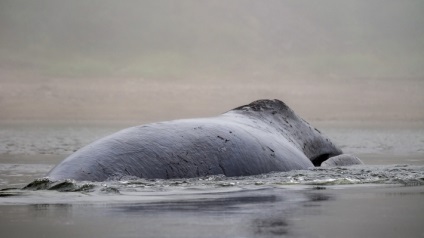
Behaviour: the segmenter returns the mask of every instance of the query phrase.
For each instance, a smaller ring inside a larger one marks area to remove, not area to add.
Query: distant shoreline
[[[422,124],[424,120],[424,112],[421,108],[424,104],[424,80],[415,79],[395,80],[370,79],[352,80],[345,79],[269,78],[234,78],[196,79],[174,80],[160,80],[140,78],[50,78],[27,75],[9,74],[0,71],[1,80],[0,91],[0,121],[66,121],[71,122],[84,121],[124,121],[149,122],[170,120],[182,118],[207,117],[218,115],[239,106],[260,99],[279,99],[285,102],[301,117],[310,122],[330,122],[378,125],[383,124]]]

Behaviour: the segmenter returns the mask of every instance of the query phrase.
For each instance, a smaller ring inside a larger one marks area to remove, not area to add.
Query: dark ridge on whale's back
[[[238,107],[230,111],[237,112],[242,113],[240,114],[248,113],[248,115],[262,118],[264,117],[281,115],[284,119],[292,119],[293,122],[300,121],[308,125],[310,124],[300,117],[286,104],[284,102],[277,99],[269,100],[271,99],[261,99],[253,102],[249,104]]]
[[[277,99],[269,100],[271,99],[262,99],[252,102],[252,103],[235,108],[232,110],[245,110],[252,109],[253,111],[257,111],[270,110],[278,112],[287,111],[288,111],[292,113],[294,112],[283,102]]]

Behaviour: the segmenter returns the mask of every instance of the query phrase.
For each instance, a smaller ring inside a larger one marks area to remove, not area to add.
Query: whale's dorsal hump
[[[306,121],[299,116],[283,102],[277,99],[271,100],[266,99],[264,100],[258,100],[246,105],[238,107],[230,111],[247,117],[257,119],[253,123],[257,126],[259,121],[264,122],[266,126],[265,130],[274,129],[285,138],[289,138],[290,141],[312,161],[314,165],[319,165],[325,160],[332,156],[338,155],[343,152],[337,147],[325,136]]]
[[[245,105],[235,108],[230,111],[234,111],[255,112],[264,112],[268,114],[268,113],[273,115],[278,114],[282,114],[286,116],[287,117],[297,117],[292,109],[291,109],[283,102],[277,99],[269,100],[271,99],[260,99],[262,100],[257,100],[249,104]]]

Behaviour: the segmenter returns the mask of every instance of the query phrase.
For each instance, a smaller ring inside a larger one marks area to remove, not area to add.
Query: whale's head
[[[246,105],[238,107],[230,111],[245,115],[267,124],[267,128],[273,128],[275,132],[280,134],[306,155],[315,166],[319,166],[325,161],[331,157],[339,155],[343,153],[336,145],[332,143],[330,139],[324,135],[317,129],[312,126],[306,121],[297,115],[282,101],[276,99],[272,100],[258,100]]]

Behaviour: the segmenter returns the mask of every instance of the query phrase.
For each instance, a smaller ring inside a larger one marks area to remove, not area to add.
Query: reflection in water
[[[114,209],[119,209],[119,212],[133,212],[131,213],[147,211],[165,212],[232,212],[232,211],[236,212],[244,207],[251,205],[274,203],[278,202],[282,198],[275,195],[269,195],[265,194],[263,195],[253,195],[229,197],[195,199],[153,203],[139,204],[126,205],[121,207],[117,207]]]
[[[269,217],[271,218],[259,219],[253,219],[252,224],[255,229],[254,234],[257,235],[264,235],[268,236],[270,235],[274,235],[278,236],[287,234],[288,232],[288,223],[284,217]]]
[[[424,211],[423,186],[406,187],[402,186],[349,186],[349,188],[341,186],[317,187],[268,187],[256,189],[250,188],[235,190],[229,187],[198,191],[194,193],[190,190],[178,191],[174,189],[172,195],[167,191],[157,191],[149,193],[140,193],[102,194],[79,192],[64,193],[50,190],[31,191],[25,190],[25,194],[18,195],[14,198],[29,196],[34,192],[39,197],[47,197],[44,202],[35,202],[31,205],[6,205],[3,201],[11,201],[9,197],[0,198],[1,205],[0,230],[2,237],[114,237],[287,237],[358,237],[358,233],[365,237],[370,237],[377,232],[383,232],[386,237],[396,237],[406,233],[408,238],[422,233],[422,227],[419,221],[423,218]],[[54,196],[64,197],[63,203],[49,204]],[[79,196],[93,197],[93,200],[77,200]]]
[[[140,221],[140,224],[151,224],[153,220],[161,223],[161,232],[168,234],[179,234],[183,237],[209,237],[208,233],[213,237],[238,236],[243,235],[247,237],[278,237],[289,234],[293,235],[290,228],[292,217],[296,210],[302,207],[306,204],[314,204],[318,206],[320,202],[328,200],[331,196],[310,191],[295,192],[295,191],[280,189],[262,189],[254,191],[249,190],[219,194],[214,194],[212,198],[197,198],[186,200],[166,201],[149,203],[118,205],[113,207],[108,211],[113,213],[113,216],[120,216],[125,215]],[[153,235],[158,233],[154,225],[150,227],[143,226],[143,232]]]
[[[178,234],[182,237],[215,237],[236,236],[243,234],[248,237],[256,237],[286,234],[288,231],[288,225],[287,218],[292,213],[288,211],[298,201],[305,199],[293,193],[278,189],[261,189],[259,190],[247,190],[235,192],[229,192],[214,194],[210,194],[205,197],[192,198],[187,200],[163,201],[159,202],[119,205],[115,206],[109,210],[115,216],[129,216],[141,222],[144,232],[153,236],[159,233],[152,221],[156,221],[162,224],[159,232],[163,234]],[[145,224],[153,224],[148,227]]]
[[[312,203],[318,204],[325,200],[328,196],[321,195],[312,190],[294,190],[275,188],[262,189],[200,194],[194,195],[183,199],[177,196],[165,196],[159,201],[119,203],[98,202],[94,204],[71,204],[39,204],[19,206],[3,206],[2,210],[16,218],[21,214],[21,219],[10,220],[0,218],[2,233],[12,237],[35,235],[50,237],[60,234],[61,237],[87,237],[91,234],[97,237],[139,237],[141,233],[143,237],[279,237],[287,235],[293,236],[292,221],[296,210],[304,208],[303,204]],[[16,230],[16,224],[26,229]]]
[[[53,224],[60,224],[58,225],[68,224],[72,223],[73,218],[72,216],[72,212],[73,206],[70,204],[33,204],[35,205],[30,205],[28,208],[28,213],[29,215],[32,219],[42,221],[47,219],[50,220],[50,218],[55,218],[54,220],[50,221],[52,225]]]

